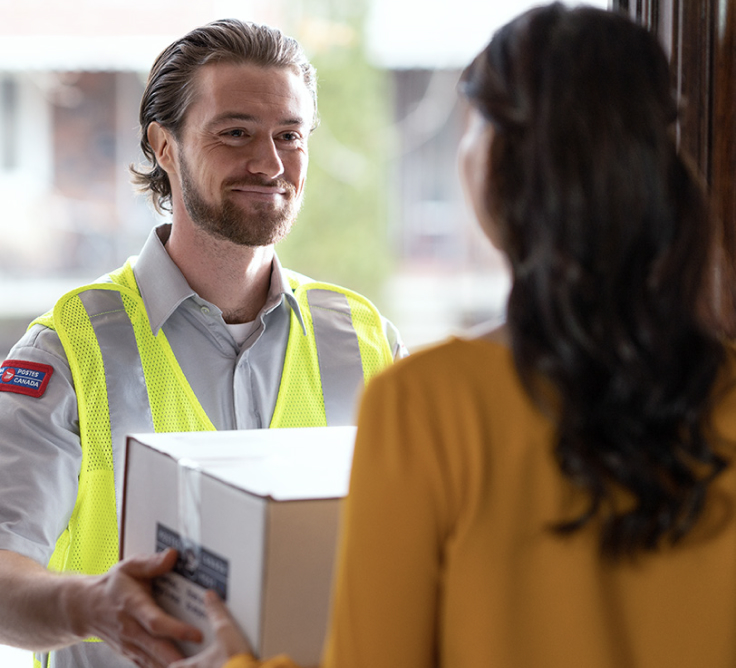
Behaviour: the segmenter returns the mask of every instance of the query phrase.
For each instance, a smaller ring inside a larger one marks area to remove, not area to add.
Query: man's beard
[[[192,221],[201,229],[218,238],[228,240],[238,245],[256,247],[272,245],[283,239],[290,231],[301,205],[301,198],[297,197],[295,187],[290,183],[282,179],[270,180],[266,178],[253,175],[234,180],[223,182],[222,187],[222,198],[220,204],[211,204],[206,202],[193,180],[186,160],[181,155],[180,164],[182,197],[184,205]],[[284,191],[284,205],[278,209],[266,202],[253,202],[251,211],[245,211],[234,202],[226,197],[227,187],[239,186],[251,185],[275,187]]]

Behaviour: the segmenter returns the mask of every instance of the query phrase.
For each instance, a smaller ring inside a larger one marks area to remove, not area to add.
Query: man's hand
[[[250,645],[225,606],[214,591],[207,591],[205,597],[208,619],[215,633],[215,640],[209,647],[202,652],[188,659],[176,663],[170,668],[221,668],[230,657],[239,654],[251,654]],[[259,665],[254,659],[254,666]]]
[[[202,634],[200,630],[169,615],[156,605],[151,594],[151,580],[170,571],[176,563],[177,554],[174,549],[148,556],[135,556],[120,562],[103,575],[88,579],[84,586],[69,599],[70,605],[69,613],[74,621],[76,633],[83,636],[98,636],[137,665],[146,668],[163,668],[183,657],[173,641],[202,642]]]

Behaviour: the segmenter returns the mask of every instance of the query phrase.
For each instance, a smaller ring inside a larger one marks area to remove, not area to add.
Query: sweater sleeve
[[[431,420],[427,420],[430,401],[408,374],[396,374],[394,368],[373,380],[368,386],[361,407],[349,494],[344,511],[341,544],[334,592],[331,627],[323,658],[323,668],[371,668],[376,666],[410,668],[429,668],[436,665],[438,601],[443,523],[442,475],[437,466]]]
[[[279,655],[263,662],[259,661],[249,654],[243,654],[232,656],[222,668],[301,668],[290,659],[285,655]]]
[[[349,492],[344,508],[329,632],[321,664],[322,668],[436,668],[440,649],[438,644],[443,550],[456,511],[447,472],[449,463],[443,459],[445,435],[439,425],[438,394],[419,376],[410,356],[369,382],[361,406]],[[297,668],[291,663],[275,663],[229,663],[226,668]]]

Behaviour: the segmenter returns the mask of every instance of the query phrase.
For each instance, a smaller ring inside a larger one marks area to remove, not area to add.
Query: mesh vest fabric
[[[120,293],[127,318],[132,325],[143,369],[155,432],[207,431],[215,429],[190,386],[162,329],[154,336],[138,289],[130,260],[122,268],[110,274],[111,282],[85,286],[64,295],[50,312],[34,321],[56,331],[66,352],[77,395],[82,456],[77,500],[67,527],[58,540],[48,566],[52,570],[91,574],[105,573],[119,558],[118,530],[109,404],[102,353],[89,316],[79,296],[88,290],[113,290]],[[305,281],[296,274],[289,274],[289,281],[303,315],[307,336],[303,335],[298,319],[292,311],[285,362],[271,428],[325,426],[326,422],[317,352],[307,296],[308,289],[328,289],[347,295],[359,344],[365,381],[393,361],[378,312],[370,302],[361,296],[333,285]]]
[[[133,327],[145,376],[155,431],[161,432],[214,430],[214,426],[206,415],[179,366],[162,330],[154,336],[129,263],[110,276],[113,282],[88,286],[71,292],[60,299],[52,312],[35,321],[56,330],[66,352],[77,395],[82,460],[77,500],[67,528],[60,537],[49,564],[49,569],[90,574],[103,573],[118,560],[119,549],[109,408],[102,355],[86,310],[79,297],[80,292],[91,290],[116,290],[121,293],[126,315]]]
[[[392,363],[392,352],[383,330],[380,314],[371,302],[359,294],[331,284],[304,280],[300,275],[290,272],[289,277],[290,285],[300,307],[307,335],[303,337],[295,312],[291,312],[291,324],[280,388],[270,427],[275,428],[306,427],[318,427],[327,425],[312,314],[307,299],[308,291],[313,289],[334,291],[347,296],[353,325],[359,343],[364,379],[366,383],[381,370]]]

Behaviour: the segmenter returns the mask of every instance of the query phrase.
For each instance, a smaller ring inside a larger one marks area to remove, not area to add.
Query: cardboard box
[[[203,595],[207,587],[217,590],[225,600],[259,657],[269,657],[284,651],[302,666],[317,666],[327,628],[332,577],[342,498],[347,494],[355,433],[355,427],[259,430],[136,435],[128,436],[121,538],[121,556],[154,552],[170,546],[178,548],[181,557],[174,572],[156,582],[155,597],[169,612],[202,628],[206,636],[205,645],[185,645],[182,650],[189,655],[201,650],[212,637],[204,614]]]

